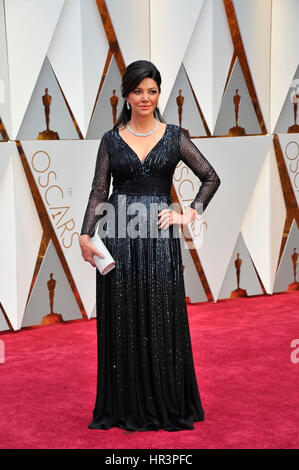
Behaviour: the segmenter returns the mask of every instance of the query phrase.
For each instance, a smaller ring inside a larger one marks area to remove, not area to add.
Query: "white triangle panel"
[[[211,132],[213,132],[220,106],[230,65],[234,51],[223,2],[218,0],[205,1],[205,2],[198,19],[185,54],[183,61],[186,71]]]
[[[83,135],[85,138],[93,109],[102,75],[109,46],[96,2],[92,0],[74,0],[67,1],[63,10],[48,52],[48,57],[68,103]]]
[[[215,169],[221,180],[221,184],[216,193],[203,214],[201,222],[206,224],[200,244],[196,246],[203,269],[215,300],[217,300],[241,227],[248,206],[261,169],[272,140],[272,136],[254,136],[250,137],[193,139],[195,144]],[[177,195],[184,209],[185,201],[195,197],[199,187],[198,180],[185,165],[178,164],[173,181]],[[190,191],[190,184],[183,184],[189,181],[193,184],[193,191]],[[193,237],[195,244],[197,239]]]
[[[238,93],[239,99],[238,116],[238,125],[244,129],[246,134],[261,134],[262,132],[254,107],[251,100],[246,82],[238,59],[236,59],[223,97],[214,130],[214,135],[227,135],[230,128],[236,127],[236,114],[234,102],[235,97]]]
[[[242,234],[251,256],[267,292],[271,293],[270,260],[270,207],[271,203],[270,192],[270,154],[268,154],[264,164],[247,212],[242,227]]]
[[[52,241],[50,240],[29,299],[27,304],[22,323],[22,327],[40,324],[44,316],[54,313],[62,316],[63,321],[73,320],[83,318],[71,288]],[[53,292],[53,311],[51,312],[50,295],[50,291]]]
[[[5,173],[0,182],[0,214],[2,222],[1,227],[1,253],[0,298],[3,306],[14,329],[18,329],[24,312],[40,245],[42,234],[42,229],[25,173],[15,143],[2,144],[7,152],[11,154]]]
[[[272,25],[271,48],[271,126],[270,133],[274,131],[276,124],[281,112],[284,102],[290,87],[299,62],[298,20],[299,14],[299,4],[298,0],[272,0]]]
[[[289,129],[294,131],[294,125],[298,126],[299,118],[298,104],[299,100],[299,63],[296,72],[286,96],[285,101],[282,108],[278,119],[275,126],[274,133],[279,134],[287,133]],[[294,135],[293,131],[291,134]],[[297,107],[295,106],[297,103]],[[298,131],[298,127],[296,130]]]
[[[35,206],[31,191],[28,184],[18,152],[14,152],[14,181],[15,203],[16,237],[17,273],[18,297],[18,326],[20,327],[26,304],[39,250],[43,232],[39,217]]]
[[[150,0],[126,0],[125,2],[122,0],[106,0],[106,5],[109,12],[112,23],[117,39],[120,50],[126,66],[132,62],[138,60],[150,60]]]
[[[82,62],[83,84],[84,112],[84,125],[81,125],[80,127],[84,136],[86,136],[87,131],[92,114],[105,65],[106,59],[109,49],[109,45],[102,21],[95,0],[81,0],[82,41]],[[58,47],[61,48],[61,44],[58,43]],[[71,85],[71,81],[67,84]],[[75,98],[73,93],[73,99]]]
[[[271,201],[270,235],[271,235],[270,267],[271,283],[271,292],[272,294],[274,285],[282,239],[286,215],[286,208],[282,189],[275,153],[273,145],[270,151],[270,160],[271,164],[270,167]]]
[[[22,0],[5,0],[5,7],[7,34],[8,56],[11,100],[12,130],[12,139],[15,139],[21,123],[33,89],[53,35],[65,0],[28,0],[25,2]]]
[[[79,139],[78,133],[75,127],[73,120],[51,66],[47,56],[45,59],[25,113],[23,120],[17,135],[17,140],[33,140],[38,138],[39,134],[47,129],[45,109],[43,102],[46,92],[51,101],[49,113],[49,129],[54,132],[58,132],[58,139]]]
[[[241,233],[240,233],[231,258],[218,299],[229,299],[232,293],[238,289],[236,264],[241,263],[239,277],[240,275],[239,284],[239,288],[246,291],[247,296],[263,294],[263,291],[261,287],[251,259]]]
[[[103,83],[99,97],[96,104],[86,137],[89,139],[96,139],[101,138],[102,135],[113,127],[113,112],[110,100],[113,95],[113,90],[115,90],[115,95],[118,99],[116,110],[116,119],[121,111],[124,101],[121,95],[121,77],[114,55],[111,60]]]
[[[203,0],[186,0],[183,2],[179,0],[150,0],[150,54],[151,60],[159,70],[162,78],[161,93],[159,100],[159,109],[163,113],[177,75],[182,62],[203,4]]]
[[[190,136],[206,136],[206,132],[189,83],[183,64],[182,63],[177,77],[175,81],[174,86],[169,98],[167,105],[163,114],[163,118],[168,122],[179,125],[179,116],[177,102],[177,98],[179,95],[179,90],[181,90],[181,95],[184,99],[182,109],[182,119],[181,124],[183,128],[188,130]]]
[[[88,316],[89,318],[94,306],[96,295],[96,269],[83,259],[79,243],[79,237],[91,187],[99,144],[99,140],[90,140],[68,141],[23,141],[22,145],[29,165],[46,208],[51,223],[55,232]]]
[[[270,127],[270,103],[269,99],[270,87],[270,68],[271,46],[271,4],[272,0],[252,0],[248,1],[240,0],[234,0],[234,5],[238,23],[250,70],[266,127],[269,131]]]
[[[249,251],[251,257],[267,292],[272,295],[273,291],[274,282],[286,213],[283,195],[277,167],[275,154],[273,145],[271,145],[258,181],[242,226],[242,234]]]
[[[289,285],[295,282],[299,283],[299,230],[295,219],[294,218],[291,227],[281,258],[278,270],[276,275],[274,288],[274,292],[280,292],[287,291]]]

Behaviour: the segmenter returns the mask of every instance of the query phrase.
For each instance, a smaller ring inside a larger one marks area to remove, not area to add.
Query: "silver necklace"
[[[156,122],[155,126],[152,131],[145,133],[139,133],[130,128],[129,124],[127,122],[127,127],[130,132],[137,136],[147,136],[153,134],[156,130],[158,126],[158,121],[156,118]]]

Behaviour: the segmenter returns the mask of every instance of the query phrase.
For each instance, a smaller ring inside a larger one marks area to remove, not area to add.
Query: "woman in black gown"
[[[100,219],[106,232],[102,239],[116,262],[115,268],[104,276],[96,270],[96,294],[98,366],[97,393],[92,422],[87,426],[92,429],[107,429],[114,426],[130,431],[140,431],[164,429],[170,431],[193,429],[193,422],[205,420],[195,374],[188,322],[179,233],[179,224],[187,224],[195,217],[201,204],[204,211],[220,184],[220,179],[213,168],[179,126],[165,123],[157,107],[161,82],[160,73],[152,63],[144,60],[134,62],[127,67],[122,80],[122,95],[126,100],[116,125],[103,135],[99,147],[92,186],[81,230],[80,243],[83,258],[94,266],[93,255],[98,252],[88,239],[94,232],[96,222]],[[181,159],[203,183],[185,215],[169,209],[173,202],[170,194],[174,170]],[[111,217],[107,211],[99,212],[102,202],[109,203],[115,210],[115,217]],[[113,177],[113,191],[108,199],[111,177]]]

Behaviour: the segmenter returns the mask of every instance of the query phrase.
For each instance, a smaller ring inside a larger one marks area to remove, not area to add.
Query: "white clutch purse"
[[[95,254],[93,258],[97,268],[99,270],[100,274],[104,275],[111,271],[115,266],[115,262],[109,251],[105,245],[103,241],[98,234],[98,230],[97,230],[99,222],[98,221],[95,227],[95,232],[93,236],[94,237],[90,237],[90,242],[104,255],[104,259],[96,255]]]

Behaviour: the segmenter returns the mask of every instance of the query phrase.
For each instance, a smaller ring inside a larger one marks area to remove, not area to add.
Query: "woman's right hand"
[[[95,246],[90,242],[90,237],[88,234],[84,234],[79,236],[79,243],[81,250],[82,256],[84,260],[90,262],[90,264],[94,267],[96,267],[93,257],[95,255],[97,255],[102,258],[104,257],[104,254],[97,250]]]

